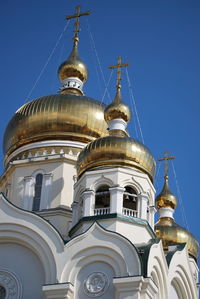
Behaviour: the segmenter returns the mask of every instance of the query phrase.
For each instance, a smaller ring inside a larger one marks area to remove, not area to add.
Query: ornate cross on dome
[[[122,65],[121,61],[121,57],[119,55],[118,60],[116,65],[113,65],[109,66],[109,69],[113,69],[115,68],[119,69],[117,71],[117,88],[121,88],[120,81],[121,83],[121,67],[126,67],[130,65],[127,63],[123,63]]]
[[[91,12],[89,11],[82,13],[80,11],[81,6],[79,4],[76,8],[76,14],[75,14],[71,16],[67,16],[66,19],[67,20],[74,18],[76,18],[75,27],[75,31],[74,29],[75,34],[74,37],[74,41],[78,41],[78,34],[80,31],[80,24],[79,19],[81,16],[90,15]]]
[[[162,158],[158,158],[158,161],[164,161],[164,173],[165,177],[168,176],[168,170],[169,166],[168,164],[168,160],[175,159],[175,156],[168,156],[168,152],[164,152],[164,157]]]

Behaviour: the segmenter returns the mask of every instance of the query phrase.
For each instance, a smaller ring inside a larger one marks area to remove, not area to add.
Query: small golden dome
[[[131,117],[131,113],[129,107],[122,102],[121,99],[121,95],[120,90],[121,86],[119,85],[117,89],[117,92],[114,100],[111,104],[106,107],[104,113],[104,117],[107,123],[110,121],[114,119],[122,119],[127,122],[129,121]]]
[[[88,76],[88,72],[87,67],[80,59],[78,51],[78,41],[77,39],[74,43],[74,45],[71,53],[68,59],[61,64],[58,70],[58,73],[60,81],[62,81],[67,78],[72,77],[76,77],[80,79],[83,83],[87,81]]]
[[[91,98],[84,96],[79,96],[67,94],[57,94],[42,97],[27,103],[18,109],[8,124],[4,136],[4,152],[8,155],[15,150],[23,145],[37,141],[41,141],[53,139],[60,140],[71,140],[83,142],[89,142],[99,137],[107,135],[107,125],[104,119],[104,105],[102,105],[97,101]]]
[[[125,167],[136,168],[148,174],[148,175],[153,182],[155,170],[155,161],[152,155],[148,149],[143,145],[137,141],[132,138],[128,137],[112,136],[108,136],[101,138],[99,138],[89,144],[80,152],[77,163],[77,168],[79,177],[84,172],[89,170],[93,170],[98,168],[111,167]]]
[[[199,244],[197,240],[195,238],[189,231],[175,223],[175,222],[172,218],[164,217],[159,219],[157,223],[155,225],[154,231],[158,238],[162,239],[164,250],[168,250],[168,246],[170,245],[174,245],[178,244],[187,243],[187,246],[189,254],[197,260],[198,256]]]
[[[161,192],[156,198],[155,203],[156,201],[156,208],[159,209],[165,207],[169,207],[173,209],[175,209],[177,205],[177,202],[176,197],[170,190],[168,181],[168,177],[166,174],[165,178],[165,182],[163,188]]]

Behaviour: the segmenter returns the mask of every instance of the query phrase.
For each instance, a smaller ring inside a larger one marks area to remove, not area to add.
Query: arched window
[[[41,194],[42,188],[43,175],[40,173],[36,175],[35,190],[35,194],[33,200],[32,210],[35,211],[39,211],[40,207]]]
[[[96,190],[95,199],[95,209],[94,214],[97,215],[108,214],[110,211],[110,197],[109,186],[107,185],[102,185]]]
[[[123,196],[123,214],[127,216],[136,217],[137,217],[137,193],[132,187],[128,186],[126,186],[125,189]]]
[[[5,299],[6,297],[6,290],[1,284],[0,286],[0,299]]]

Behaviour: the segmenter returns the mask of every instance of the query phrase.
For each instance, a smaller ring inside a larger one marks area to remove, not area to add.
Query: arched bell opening
[[[109,188],[111,188],[107,185],[102,185],[96,190],[95,195],[95,204],[94,215],[100,215],[109,214],[110,212],[110,193]]]
[[[137,192],[132,187],[128,186],[127,186],[123,188],[125,188],[125,190],[123,196],[123,213],[125,216],[132,217],[138,217],[138,205]]]

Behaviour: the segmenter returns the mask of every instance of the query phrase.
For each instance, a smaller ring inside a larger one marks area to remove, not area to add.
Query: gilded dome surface
[[[107,125],[104,119],[104,105],[102,105],[97,101],[91,98],[84,96],[78,96],[70,94],[56,94],[39,98],[27,103],[18,109],[8,124],[8,125],[4,134],[4,153],[9,154],[19,147],[32,142],[56,139],[67,140],[73,140],[83,142],[89,142],[99,137],[107,135]]]
[[[126,122],[128,122],[129,121],[131,117],[131,113],[129,107],[125,104],[122,102],[121,97],[120,88],[117,89],[117,92],[114,100],[113,103],[112,103],[105,108],[104,116],[106,121],[107,122],[108,122],[114,119],[122,119]]]
[[[157,236],[157,237],[162,239],[163,246],[165,250],[167,250],[169,245],[173,245],[178,244],[187,243],[188,249],[189,254],[195,258],[197,261],[198,255],[199,246],[198,242],[192,234],[187,230],[176,223],[173,219],[173,218],[164,217],[159,219],[155,226],[154,230]]]
[[[68,77],[78,77],[81,81],[86,82],[86,81],[88,77],[88,73],[87,66],[81,60],[79,56],[78,50],[78,46],[77,41],[74,45],[74,46],[70,55],[67,60],[62,63],[59,68],[58,71],[59,78],[61,81]]]
[[[78,173],[79,177],[85,171],[94,169],[98,168],[109,167],[114,167],[116,166],[136,168],[141,170],[149,175],[150,179],[153,181],[155,170],[155,161],[152,155],[148,149],[143,145],[139,142],[129,137],[109,136],[105,136],[107,137],[99,138],[89,144],[80,152],[77,163]]]
[[[165,207],[171,207],[169,208],[175,209],[177,205],[177,203],[176,196],[170,191],[168,181],[168,176],[165,176],[165,182],[163,188],[161,192],[156,198],[155,203],[156,201],[156,208],[159,209]]]

